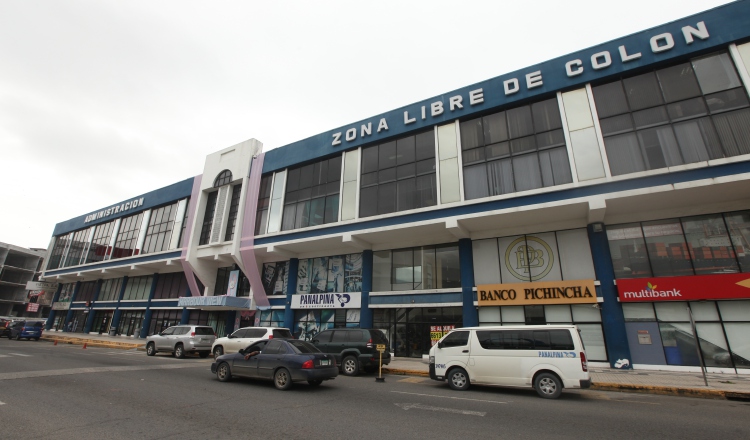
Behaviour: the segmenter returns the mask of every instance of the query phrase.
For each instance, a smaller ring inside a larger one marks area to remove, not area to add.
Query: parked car
[[[442,338],[430,349],[429,366],[430,378],[448,383],[453,390],[466,390],[472,384],[494,385],[516,387],[533,387],[542,398],[558,398],[564,388],[590,388],[591,382],[585,350],[577,327],[573,325],[542,325],[536,326],[499,326],[477,327],[455,329]]]
[[[211,370],[216,375],[218,380],[224,382],[231,380],[234,376],[258,379],[272,380],[276,388],[280,390],[286,390],[290,388],[293,382],[307,381],[311,386],[318,386],[324,381],[334,379],[338,374],[338,369],[334,356],[322,353],[313,345],[304,341],[293,339],[275,339],[261,340],[238,352],[220,356],[212,363]],[[246,360],[244,355],[259,352]]]
[[[24,320],[20,321],[16,321],[11,324],[9,328],[10,333],[8,338],[18,340],[25,338],[29,340],[33,339],[38,341],[42,335],[44,322],[36,320]]]
[[[237,330],[228,336],[216,339],[211,349],[215,359],[216,358],[226,353],[233,353],[247,347],[253,343],[263,339],[284,338],[294,338],[289,329],[276,327],[245,327]]]
[[[381,358],[381,354],[377,349],[377,345],[385,345],[386,351],[382,353],[382,365],[390,364],[391,355],[387,350],[389,346],[388,339],[382,331],[377,329],[343,328],[325,330],[315,335],[311,342],[322,352],[334,355],[343,375],[356,376],[362,368],[369,373],[377,371]]]
[[[148,356],[152,356],[159,352],[170,352],[177,358],[184,358],[187,353],[198,353],[201,358],[206,358],[211,352],[211,348],[216,339],[215,333],[212,327],[208,326],[194,325],[177,325],[168,328],[161,332],[147,337],[146,346],[146,352]]]
[[[14,321],[18,321],[18,318],[8,317],[2,316],[4,317],[0,317],[0,337],[10,337],[10,327]]]

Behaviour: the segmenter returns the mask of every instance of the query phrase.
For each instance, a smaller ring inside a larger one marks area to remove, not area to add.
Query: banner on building
[[[304,294],[298,294],[292,295],[291,309],[356,309],[361,308],[361,292],[349,292],[347,293],[326,293]]]
[[[750,298],[750,274],[735,273],[731,274],[703,275],[680,277],[656,277],[632,279],[617,279],[618,298],[622,302],[680,301],[727,299],[745,299]]]
[[[568,281],[533,282],[529,283],[499,284],[477,285],[477,297],[479,306],[505,306],[528,305],[568,304],[591,303],[597,303],[597,299],[595,285],[593,280],[572,280]]]

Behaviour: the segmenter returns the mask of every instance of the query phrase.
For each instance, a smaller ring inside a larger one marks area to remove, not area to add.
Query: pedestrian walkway
[[[707,373],[708,388],[704,382],[701,372],[686,372],[639,370],[621,370],[609,368],[591,367],[592,389],[599,390],[643,392],[648,393],[750,401],[750,375],[722,374]],[[128,337],[48,331],[44,333],[41,339],[61,343],[123,349],[145,349],[145,340]],[[383,374],[429,376],[429,367],[427,361],[421,358],[397,358],[393,357],[389,365],[383,367]]]

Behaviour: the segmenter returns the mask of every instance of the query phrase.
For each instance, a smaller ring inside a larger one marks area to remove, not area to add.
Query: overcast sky
[[[205,155],[254,137],[263,143],[265,151],[424,99],[727,3],[723,0],[631,0],[616,2],[598,0],[478,1],[222,1],[0,0],[0,241],[24,247],[48,247],[55,224],[202,173]]]

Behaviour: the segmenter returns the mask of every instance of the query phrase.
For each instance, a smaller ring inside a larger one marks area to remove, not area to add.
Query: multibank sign
[[[724,299],[745,299],[750,298],[750,274],[732,274],[708,275],[680,277],[661,277],[630,279],[616,279],[619,301],[622,302],[686,301]]]
[[[648,65],[667,62],[678,57],[713,50],[726,49],[730,42],[750,37],[750,1],[738,1],[698,14],[507,74],[379,115],[270,151],[265,154],[263,173],[275,171],[291,165],[362,145],[383,141],[392,137],[493,109],[538,96],[576,87]],[[560,22],[559,32],[570,32],[571,28]],[[288,154],[286,148],[292,148],[295,154]]]

